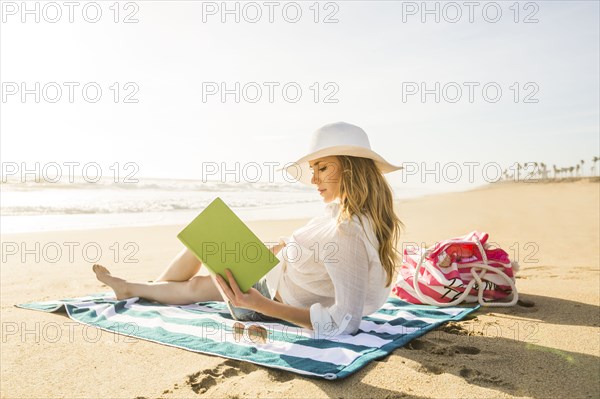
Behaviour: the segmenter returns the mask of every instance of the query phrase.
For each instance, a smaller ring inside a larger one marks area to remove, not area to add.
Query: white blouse
[[[291,236],[279,238],[287,244],[276,256],[281,262],[266,275],[267,283],[272,297],[278,291],[284,303],[297,307],[310,308],[310,317],[315,337],[323,338],[341,334],[355,334],[363,316],[373,313],[385,303],[390,294],[392,286],[385,287],[387,275],[381,264],[378,252],[379,244],[368,217],[363,217],[364,231],[356,214],[351,221],[346,220],[336,227],[336,222],[340,207],[340,202],[332,202],[326,205],[324,215],[311,219],[308,224],[294,231]]]

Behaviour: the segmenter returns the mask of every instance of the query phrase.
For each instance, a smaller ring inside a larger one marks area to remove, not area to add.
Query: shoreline
[[[111,213],[89,214],[85,213],[71,214],[25,215],[18,216],[14,215],[2,216],[4,229],[0,229],[0,236],[18,234],[41,233],[53,233],[65,231],[85,231],[109,229],[148,227],[161,226],[165,227],[176,226],[184,226],[198,214],[201,210],[179,210],[181,211],[125,213]],[[317,200],[313,202],[282,205],[277,206],[273,205],[255,208],[243,208],[233,210],[245,223],[262,222],[277,220],[307,220],[318,215],[325,204]],[[396,205],[451,194],[470,192],[514,184],[554,184],[577,183],[600,183],[600,177],[570,177],[558,179],[536,179],[516,181],[506,180],[479,185],[466,189],[462,187],[457,190],[427,193],[403,198],[397,196],[394,201]],[[289,218],[281,215],[292,210],[298,214],[298,205],[307,208],[300,212],[302,215],[293,215]],[[26,223],[30,226],[34,225],[38,228],[14,229],[21,223]],[[55,228],[45,226],[65,223],[64,219],[71,219],[66,226]],[[112,225],[98,225],[99,221],[106,224],[109,219],[114,220]],[[167,221],[163,219],[174,219],[180,222]],[[84,227],[80,225],[90,223],[90,227]]]

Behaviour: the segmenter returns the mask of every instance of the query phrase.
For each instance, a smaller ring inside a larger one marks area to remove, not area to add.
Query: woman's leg
[[[209,276],[195,276],[186,281],[164,281],[149,283],[132,283],[120,278],[111,275],[107,268],[97,264],[92,267],[98,279],[113,289],[118,300],[134,297],[139,297],[165,304],[182,305],[205,301],[222,301],[221,295]]]
[[[190,280],[194,276],[197,274],[200,269],[202,264],[191,251],[186,248],[184,248],[181,252],[176,255],[169,265],[158,278],[154,280],[155,282],[164,281],[172,281],[177,282]]]

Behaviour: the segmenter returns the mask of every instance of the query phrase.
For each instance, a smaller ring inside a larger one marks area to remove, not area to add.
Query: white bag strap
[[[497,307],[507,307],[515,305],[518,300],[518,294],[514,282],[502,271],[488,265],[487,255],[481,243],[476,236],[474,241],[464,241],[454,242],[458,244],[463,243],[476,244],[482,256],[482,262],[472,266],[470,271],[474,278],[467,285],[464,292],[456,299],[448,303],[438,302],[422,293],[418,281],[419,273],[425,259],[433,250],[428,249],[421,255],[413,276],[413,285],[418,299],[423,303],[443,307],[453,306],[462,303],[469,293],[476,282],[478,285],[478,301],[482,306]],[[505,280],[512,289],[512,300],[509,302],[486,302],[483,298],[484,288],[483,279],[487,271],[495,273]],[[476,273],[480,270],[480,274]]]

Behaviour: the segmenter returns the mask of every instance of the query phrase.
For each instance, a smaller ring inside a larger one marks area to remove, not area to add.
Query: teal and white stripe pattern
[[[237,334],[234,325],[237,321],[232,318],[223,302],[204,302],[183,306],[167,306],[137,298],[117,301],[111,292],[64,300],[40,302],[16,305],[21,308],[48,312],[65,311],[71,319],[81,323],[116,333],[193,351],[249,362],[268,367],[286,370],[304,375],[329,379],[344,378],[362,368],[372,360],[383,357],[412,340],[448,321],[460,320],[480,306],[439,308],[425,305],[414,305],[392,297],[376,312],[363,318],[358,332],[353,335],[340,335],[315,339],[312,330],[301,328],[289,323],[255,322],[244,322],[245,329]],[[267,332],[267,337],[261,340],[247,331],[251,325],[261,325]]]

